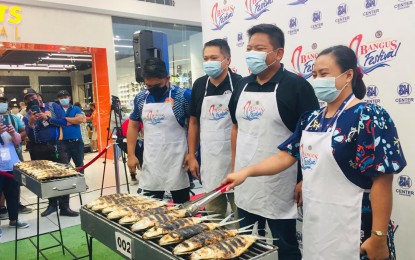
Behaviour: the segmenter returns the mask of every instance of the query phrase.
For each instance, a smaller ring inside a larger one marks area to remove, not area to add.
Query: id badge
[[[44,127],[50,126],[49,125],[49,123],[47,121],[43,121],[42,123]]]
[[[2,162],[6,161],[10,161],[11,159],[10,149],[8,148],[0,148],[0,157]]]

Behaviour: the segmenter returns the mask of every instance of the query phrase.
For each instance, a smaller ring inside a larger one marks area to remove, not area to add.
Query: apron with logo
[[[280,116],[276,100],[276,92],[279,84],[276,84],[274,92],[245,92],[246,84],[242,92],[237,105],[236,113],[236,117],[238,121],[238,130],[236,146],[235,171],[239,170],[247,166],[255,164],[279,152],[278,145],[285,141],[292,133],[284,124]],[[235,188],[235,202],[238,207],[248,212],[272,219],[293,219],[297,218],[297,206],[294,200],[294,191],[297,179],[297,166],[294,165],[279,174],[270,176],[263,176],[252,178],[247,178],[245,182]]]
[[[204,99],[202,105],[200,121],[200,127],[201,157],[203,161],[201,168],[201,175],[204,191],[208,192],[218,187],[223,179],[231,172],[231,139],[232,123],[228,106],[232,92],[226,93],[222,95],[210,96],[206,96],[209,79],[208,77],[206,84],[206,87]],[[233,92],[233,86],[229,71],[228,73],[231,89]]]
[[[353,95],[350,100],[342,105],[333,117],[334,124],[328,131],[316,132],[310,132],[306,130],[310,127],[310,123],[302,132],[302,136],[300,144],[300,153],[303,176],[302,192],[304,204],[303,208],[304,212],[303,219],[303,259],[311,260],[316,259],[359,259],[360,243],[361,217],[361,210],[363,194],[364,190],[354,184],[348,180],[338,165],[333,155],[332,142],[332,136],[337,123],[337,119],[354,98]],[[324,124],[320,122],[321,127]]]
[[[178,122],[173,112],[172,106],[170,102],[158,103],[144,103],[142,114],[142,118],[145,135],[143,162],[142,172],[139,177],[139,187],[145,190],[158,191],[173,191],[183,189],[189,187],[189,179],[185,169],[182,165],[185,156],[187,152],[187,144],[186,131]],[[169,93],[169,100],[171,100],[171,87]]]
[[[20,161],[14,145],[11,139],[12,139],[9,133],[5,132],[1,135],[2,141],[3,139],[3,144],[0,145],[0,170],[3,171],[13,171],[13,166]]]

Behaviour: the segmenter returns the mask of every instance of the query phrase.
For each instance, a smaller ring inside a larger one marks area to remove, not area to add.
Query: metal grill
[[[144,232],[135,233],[131,232],[129,228],[121,225],[114,221],[109,220],[103,215],[83,207],[80,212],[81,220],[81,226],[84,231],[122,256],[126,257],[128,259],[150,259],[154,260],[159,259],[180,259],[185,260],[189,259],[189,256],[176,256],[171,253],[173,248],[177,245],[159,246],[157,242],[158,239],[150,240],[141,239]],[[277,249],[275,246],[266,243],[262,241],[257,241],[242,255],[236,259],[244,260],[249,259],[274,260],[278,258]],[[131,256],[125,256],[117,247],[116,234],[119,233],[131,240]]]

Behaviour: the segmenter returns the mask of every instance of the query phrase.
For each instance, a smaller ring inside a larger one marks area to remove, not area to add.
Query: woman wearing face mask
[[[362,74],[358,68],[355,53],[347,46],[334,46],[321,52],[315,62],[313,73],[314,79],[312,83],[318,98],[327,102],[327,106],[319,110],[306,113],[301,118],[293,135],[278,147],[282,151],[255,165],[246,168],[238,172],[230,174],[223,183],[231,183],[230,189],[240,184],[248,177],[277,174],[300,159],[303,172],[303,181],[302,190],[304,209],[303,236],[303,259],[359,259],[359,253],[365,254],[370,260],[396,259],[393,244],[393,234],[390,219],[392,207],[392,186],[393,174],[402,171],[406,164],[394,124],[388,113],[381,107],[361,101],[365,94],[365,85],[362,79]]]

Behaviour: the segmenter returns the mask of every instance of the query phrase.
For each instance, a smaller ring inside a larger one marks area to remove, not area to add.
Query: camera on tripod
[[[115,111],[116,115],[121,114],[121,102],[119,98],[119,97],[112,95],[111,96],[111,110]]]

